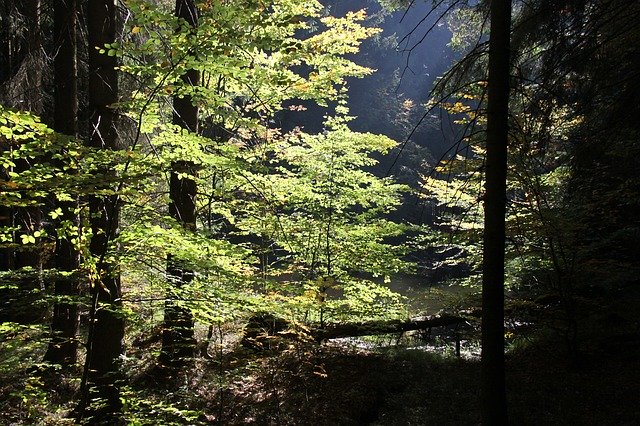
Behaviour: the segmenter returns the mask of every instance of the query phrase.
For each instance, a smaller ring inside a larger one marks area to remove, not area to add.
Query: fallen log
[[[434,327],[461,326],[467,323],[468,319],[460,316],[445,314],[439,315],[425,316],[402,320],[376,321],[357,323],[341,323],[328,325],[323,328],[311,328],[311,334],[316,341],[338,338],[400,333],[417,330],[426,330]]]
[[[330,339],[400,333],[417,330],[426,330],[436,327],[444,327],[455,326],[459,328],[468,326],[468,318],[456,315],[446,314],[416,317],[405,320],[374,321],[355,323],[338,323],[326,325],[323,329],[314,324],[302,326],[270,314],[258,314],[251,318],[245,329],[242,345],[249,348],[258,349],[269,349],[277,339],[296,340],[314,340],[318,342]]]

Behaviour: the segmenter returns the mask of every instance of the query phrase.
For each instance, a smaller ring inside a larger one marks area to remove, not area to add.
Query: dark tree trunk
[[[54,130],[59,133],[76,137],[78,131],[77,116],[78,112],[77,87],[77,46],[76,42],[77,24],[77,0],[62,0],[54,2],[54,47],[57,53],[54,59]]]
[[[164,322],[160,360],[163,365],[176,365],[194,356],[195,346],[193,317],[188,309],[175,302],[180,299],[179,288],[193,280],[193,273],[179,260],[169,254],[167,271],[170,285],[175,287],[178,291],[173,295],[169,294],[165,305]],[[192,179],[180,176],[185,173],[193,177],[198,171],[192,162],[184,161],[177,161],[172,164],[170,180],[170,201],[169,210],[171,217],[177,220],[188,230],[196,230],[196,182]],[[182,127],[185,131],[198,132],[198,110],[190,96],[177,97],[173,98],[173,123]],[[193,0],[176,0],[176,7],[175,14],[193,27],[197,26],[198,19],[196,6]],[[199,82],[199,72],[195,70],[190,70],[182,76],[182,81],[185,86],[196,86]]]
[[[40,0],[26,0],[21,2],[9,2],[5,7],[11,15],[2,18],[3,30],[2,38],[4,62],[0,66],[3,77],[0,93],[0,101],[3,105],[41,115],[43,111],[42,78],[42,68],[41,7]],[[4,312],[1,316],[4,320],[29,323],[42,321],[46,313],[39,295],[44,288],[41,272],[42,268],[42,246],[39,238],[35,244],[22,245],[20,235],[30,235],[41,229],[41,209],[37,206],[24,207],[0,206],[0,226],[14,227],[18,229],[14,234],[14,243],[17,248],[1,248],[0,253],[0,268],[7,270],[29,268],[28,272],[24,270],[21,277],[15,279],[16,289],[2,291],[0,306]],[[9,172],[22,173],[34,166],[30,158],[19,158],[12,169],[3,169],[0,179],[10,180]],[[29,197],[24,192],[23,197]]]
[[[16,6],[13,1],[5,1],[0,3],[0,103],[5,106],[12,106],[10,102],[12,96],[9,88],[10,80],[14,73],[14,64],[16,60],[18,42],[14,22],[14,16],[16,12]],[[12,309],[11,294],[3,289],[0,292],[0,321],[11,321],[13,316],[9,313]],[[0,248],[0,271],[6,271],[14,269],[14,249],[3,244]],[[0,227],[13,227],[13,207],[0,204]],[[4,183],[10,180],[9,172],[13,170],[8,168],[0,167],[0,178]],[[0,146],[0,150],[4,151],[8,149],[3,142]]]
[[[504,358],[504,279],[506,188],[507,160],[510,44],[511,0],[492,0],[491,5],[487,118],[485,206],[483,260],[482,359],[481,375],[482,389],[482,400],[481,405],[483,425],[507,425],[507,413]]]
[[[39,116],[43,114],[42,76],[43,72],[44,60],[42,56],[41,15],[41,0],[27,0],[23,2],[25,8],[28,37],[29,67],[26,73],[26,88],[27,94],[26,99],[26,108]]]
[[[420,330],[428,330],[439,327],[454,327],[457,331],[470,328],[467,318],[456,315],[446,314],[416,317],[405,320],[384,320],[355,323],[323,324],[307,324],[304,332],[293,323],[284,319],[276,317],[270,314],[255,314],[249,321],[245,328],[241,344],[246,347],[256,349],[268,349],[271,343],[277,343],[276,337],[294,340],[300,339],[304,336],[309,337],[318,342],[330,339],[387,334],[394,334]]]
[[[0,101],[3,105],[31,112],[37,115],[43,115],[42,76],[45,62],[42,50],[41,24],[41,0],[4,1],[0,7],[0,38],[0,85],[4,86],[0,89]]]
[[[121,305],[120,274],[117,265],[110,263],[106,255],[110,243],[116,236],[119,219],[119,208],[117,196],[96,197],[90,199],[90,205],[93,235],[90,246],[91,253],[97,260],[97,273],[96,282],[92,283],[93,304],[87,350],[86,379],[95,392],[97,397],[102,399],[106,407],[93,413],[93,418],[105,423],[116,422],[111,416],[115,416],[121,407],[116,379],[118,371],[117,360],[123,352],[124,322],[120,311]],[[87,18],[89,49],[89,109],[91,116],[91,136],[90,143],[92,147],[107,150],[118,150],[118,141],[116,125],[117,116],[112,104],[117,102],[118,84],[115,56],[100,54],[96,48],[115,41],[116,35],[116,3],[112,0],[89,0],[87,8]],[[112,170],[101,170],[95,181],[111,182],[115,177]]]
[[[5,87],[6,82],[10,78],[13,67],[13,53],[12,49],[13,45],[13,34],[11,26],[11,16],[13,9],[11,2],[2,2],[0,5],[0,102],[4,105],[8,105],[7,89]],[[12,267],[12,250],[2,245],[0,248],[0,271],[9,271]],[[0,205],[0,227],[11,227],[11,221],[12,209],[8,206],[4,205]],[[0,320],[3,321],[7,320],[2,313],[7,310],[9,302],[0,302]],[[8,170],[1,166],[0,171],[0,181],[5,182],[9,180]],[[7,296],[0,291],[0,298],[6,300]],[[0,152],[4,151],[6,148],[0,144]]]
[[[77,0],[54,1],[54,45],[57,52],[54,61],[54,130],[60,133],[76,137],[78,128],[77,117],[78,110],[77,89],[77,50],[76,39],[77,17]],[[55,303],[51,327],[53,335],[44,359],[52,364],[70,365],[77,361],[77,336],[79,324],[79,314],[78,305],[67,300]],[[75,272],[79,266],[79,254],[68,239],[57,238],[55,256],[55,266],[59,272]],[[79,294],[78,281],[75,274],[57,279],[55,283],[55,296],[75,296]],[[63,210],[62,221],[69,221],[77,225],[77,216],[74,211],[78,203],[64,202],[55,204]]]

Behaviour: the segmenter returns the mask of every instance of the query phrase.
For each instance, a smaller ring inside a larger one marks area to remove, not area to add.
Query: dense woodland
[[[494,1],[316,0],[0,0],[0,423],[10,425],[130,424],[135,425],[261,424],[344,425],[517,424],[636,424],[640,416],[640,102],[640,3],[623,0]]]

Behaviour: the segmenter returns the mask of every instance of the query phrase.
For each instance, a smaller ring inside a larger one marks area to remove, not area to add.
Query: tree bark
[[[504,280],[506,191],[509,99],[510,41],[511,0],[492,0],[491,5],[491,24],[490,31],[486,145],[484,241],[483,252],[482,364],[481,371],[482,394],[481,401],[482,421],[484,425],[504,425],[508,423],[506,397],[504,355]]]
[[[1,8],[7,10],[11,15],[2,17],[3,31],[2,38],[4,62],[0,63],[0,72],[3,76],[0,89],[0,101],[3,105],[40,115],[43,113],[42,74],[43,61],[42,54],[41,19],[41,0],[26,0],[21,2],[9,2]],[[0,269],[5,270],[18,270],[22,268],[31,268],[22,272],[22,277],[14,279],[18,289],[3,291],[2,298],[8,301],[0,306],[6,311],[3,316],[7,320],[25,323],[41,322],[46,314],[46,309],[40,309],[42,300],[39,295],[44,288],[42,277],[42,246],[39,238],[35,244],[23,245],[19,236],[32,234],[41,229],[41,210],[39,206],[18,207],[14,206],[0,206],[0,226],[7,226],[19,228],[14,234],[16,248],[0,248]],[[10,180],[9,172],[21,173],[30,169],[33,165],[32,159],[20,158],[12,169],[3,169],[0,178],[6,181]],[[28,197],[28,193],[23,193],[23,197]],[[38,202],[42,199],[31,199]]]
[[[42,56],[41,0],[27,0],[23,2],[26,13],[27,34],[29,68],[26,72],[25,78],[26,108],[30,111],[37,115],[43,115],[43,88],[42,79],[44,63],[44,59]]]
[[[177,365],[194,356],[195,346],[193,316],[187,308],[176,303],[180,298],[180,288],[193,279],[193,273],[178,259],[169,254],[167,272],[170,286],[174,286],[177,291],[173,294],[168,295],[165,303],[164,322],[160,360],[163,365]],[[170,180],[170,201],[169,210],[171,217],[181,223],[185,229],[195,231],[196,227],[196,199],[197,189],[195,180],[183,175],[195,176],[197,172],[196,166],[192,162],[186,161],[174,161],[172,165]],[[192,96],[173,97],[173,123],[182,127],[184,131],[193,132],[198,132],[198,107],[193,103]],[[175,16],[183,19],[192,27],[196,27],[198,22],[197,8],[193,0],[176,0]],[[189,70],[181,77],[184,87],[195,86],[199,85],[199,72],[195,70]]]
[[[77,0],[66,0],[54,2],[54,45],[57,51],[54,61],[54,123],[53,127],[56,132],[75,137],[78,133],[77,60],[76,32],[77,28]],[[76,362],[78,344],[76,338],[79,326],[79,311],[77,303],[66,300],[55,303],[51,327],[53,335],[44,359],[53,364],[69,365]],[[68,238],[58,238],[56,242],[55,257],[55,265],[58,271],[72,274],[68,276],[59,278],[55,281],[55,296],[72,297],[79,295],[78,281],[75,274],[79,267],[79,254]],[[77,226],[78,220],[75,210],[78,204],[74,202],[55,203],[64,211],[60,221],[69,221]]]
[[[417,317],[404,320],[385,320],[356,323],[324,324],[308,324],[304,333],[318,342],[330,339],[400,333],[418,330],[428,330],[435,327],[455,327],[468,326],[469,319],[458,315],[444,314]],[[269,345],[269,336],[278,336],[295,339],[301,337],[296,331],[296,325],[284,319],[275,317],[270,314],[257,314],[248,321],[242,340],[242,345],[250,348],[263,349]]]
[[[43,88],[42,81],[43,69],[46,62],[42,51],[41,0],[29,0],[13,1],[3,1],[0,8],[0,61],[0,101],[3,105],[31,112],[39,116],[43,114]]]
[[[352,323],[327,325],[323,328],[312,329],[312,335],[317,340],[333,339],[338,338],[397,333],[419,330],[426,330],[435,327],[442,327],[455,326],[468,322],[466,318],[454,315],[442,314],[444,315],[435,315],[413,318],[406,320],[378,321],[374,321],[363,323]]]
[[[117,195],[95,196],[90,200],[91,220],[93,235],[90,245],[91,254],[97,259],[97,275],[92,285],[93,302],[85,369],[88,382],[105,405],[105,408],[92,413],[94,420],[98,418],[103,422],[111,422],[111,417],[116,418],[121,406],[116,379],[118,371],[117,360],[123,352],[124,321],[120,312],[121,304],[121,296],[120,273],[117,265],[111,263],[106,255],[110,244],[116,236],[119,219],[119,208]],[[106,150],[117,150],[119,146],[116,126],[117,114],[113,107],[117,100],[118,92],[118,83],[116,67],[116,57],[100,54],[97,49],[116,40],[116,3],[112,0],[89,0],[87,8],[87,18],[89,49],[89,106],[91,125],[90,146]],[[112,170],[101,170],[95,180],[112,181],[114,177]],[[88,388],[85,384],[85,398]]]

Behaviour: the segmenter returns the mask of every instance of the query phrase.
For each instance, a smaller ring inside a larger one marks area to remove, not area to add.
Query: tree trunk
[[[3,105],[31,112],[37,115],[43,115],[43,91],[42,78],[45,59],[42,51],[41,6],[41,0],[22,0],[20,1],[4,1],[0,7],[0,70],[0,101]]]
[[[77,0],[54,1],[54,45],[57,52],[54,61],[54,130],[59,133],[76,137],[78,129],[77,116],[78,110],[77,87],[76,33],[77,23]],[[66,301],[55,303],[51,327],[53,335],[44,359],[53,364],[69,365],[76,362],[78,345],[76,338],[79,326],[79,311],[77,303]],[[56,243],[55,258],[55,265],[58,271],[74,273],[79,267],[79,254],[67,238],[58,238]],[[77,275],[73,274],[69,276],[57,279],[55,283],[55,296],[79,296]],[[77,203],[71,202],[55,203],[64,211],[60,221],[69,221],[77,226],[78,220],[75,210]]]
[[[417,317],[404,320],[384,320],[355,323],[323,324],[307,324],[304,331],[296,331],[296,324],[281,318],[276,317],[270,314],[256,314],[249,321],[245,328],[241,344],[247,348],[262,349],[268,348],[274,337],[288,338],[294,340],[299,339],[305,336],[319,342],[328,339],[401,333],[418,330],[429,330],[435,327],[444,327],[469,328],[468,319],[462,316],[447,314]]]
[[[4,62],[0,66],[0,73],[3,77],[0,89],[0,101],[6,106],[41,115],[43,107],[42,69],[43,65],[41,27],[41,7],[40,0],[27,0],[20,2],[9,2],[1,8],[8,11],[11,15],[2,17],[3,31],[2,38]],[[46,309],[39,309],[44,306],[40,296],[44,287],[42,276],[42,246],[39,238],[35,244],[22,245],[20,235],[31,235],[36,231],[41,230],[41,211],[39,206],[18,207],[12,206],[0,206],[0,226],[20,228],[14,233],[14,247],[0,249],[0,269],[7,270],[26,268],[20,277],[15,279],[16,289],[2,290],[1,296],[5,320],[27,323],[41,322],[46,314]],[[29,170],[34,165],[29,158],[19,158],[13,168],[3,169],[1,179],[6,181],[10,180],[9,172],[21,173]],[[42,199],[30,199],[38,203]],[[23,197],[29,197],[25,191]],[[5,145],[0,149],[8,149]]]
[[[121,407],[116,379],[118,370],[117,361],[123,351],[124,321],[120,312],[121,302],[120,274],[117,265],[110,263],[106,255],[110,243],[116,237],[119,218],[119,208],[117,195],[94,197],[90,200],[91,222],[93,233],[90,246],[91,253],[97,260],[97,275],[92,285],[93,302],[85,368],[88,383],[94,387],[97,397],[103,400],[104,408],[93,412],[93,418],[109,424]],[[115,57],[99,53],[96,47],[102,47],[107,43],[114,43],[116,36],[116,3],[112,0],[89,0],[87,8],[87,18],[89,49],[89,109],[91,116],[91,136],[90,143],[92,147],[108,150],[118,150],[118,141],[116,125],[117,114],[112,106],[117,100],[118,90],[118,83]],[[112,181],[114,177],[113,170],[101,170],[95,181]],[[85,384],[85,398],[87,388]]]
[[[43,90],[42,78],[44,63],[44,59],[42,54],[41,19],[41,0],[27,0],[23,2],[25,9],[26,20],[28,39],[27,37],[28,49],[28,68],[25,73],[25,79],[26,105],[20,109],[25,108],[37,115],[43,115]]]
[[[507,413],[504,358],[504,279],[506,188],[507,162],[509,81],[511,0],[492,0],[491,5],[487,118],[485,206],[483,258],[482,361],[481,372],[482,392],[481,405],[483,425],[507,425]]]
[[[188,309],[175,302],[180,299],[180,289],[184,284],[188,284],[193,278],[193,273],[180,261],[169,254],[167,272],[170,285],[176,288],[176,292],[167,296],[165,305],[164,322],[160,360],[163,365],[178,365],[186,359],[194,356],[195,346],[193,317]],[[172,165],[170,180],[170,201],[169,210],[171,217],[177,220],[188,230],[196,230],[196,182],[192,179],[181,175],[195,176],[197,170],[193,162],[183,161],[174,161]],[[173,123],[182,127],[185,131],[198,132],[198,108],[193,104],[191,96],[176,97],[173,100]],[[175,14],[193,27],[197,26],[198,19],[196,6],[193,0],[176,0]],[[190,70],[181,77],[184,86],[196,86],[199,82],[199,72],[195,70]]]

